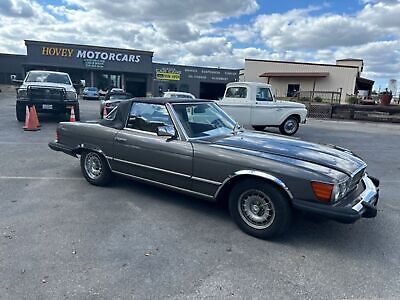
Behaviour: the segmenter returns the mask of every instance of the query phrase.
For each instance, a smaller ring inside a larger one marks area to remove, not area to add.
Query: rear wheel
[[[291,116],[287,118],[279,127],[280,132],[285,135],[292,135],[296,133],[298,131],[299,127],[299,121],[296,117],[292,116]]]
[[[81,156],[80,161],[81,166],[81,170],[84,176],[88,182],[94,185],[100,186],[104,186],[108,184],[112,181],[112,173],[104,156],[94,151],[84,151]]]
[[[259,126],[252,126],[254,130],[258,131],[262,131],[267,127],[265,126],[261,126],[257,125]]]
[[[278,188],[271,184],[262,180],[254,179],[245,179],[234,186],[230,194],[229,201],[229,208],[232,218],[243,231],[253,236],[260,238],[272,238],[280,235],[287,230],[291,222],[291,217],[292,211],[288,199]]]

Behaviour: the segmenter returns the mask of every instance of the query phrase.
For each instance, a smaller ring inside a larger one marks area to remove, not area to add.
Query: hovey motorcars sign
[[[139,63],[141,59],[141,55],[136,55],[113,52],[104,51],[82,50],[79,49],[76,51],[72,48],[48,47],[44,46],[42,48],[42,55],[51,56],[71,57],[75,56],[76,58],[89,59],[104,60],[124,62]]]
[[[101,47],[86,45],[55,43],[39,41],[34,41],[26,40],[27,52],[27,65],[38,66],[66,68],[89,69],[100,69],[105,71],[126,72],[130,72],[148,74],[152,74],[152,59],[153,53],[148,51],[115,48]]]

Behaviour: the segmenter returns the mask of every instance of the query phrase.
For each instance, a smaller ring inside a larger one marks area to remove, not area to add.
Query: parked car
[[[257,82],[235,82],[227,84],[224,96],[219,102],[219,105],[229,114],[242,124],[248,125],[252,126],[255,130],[264,130],[267,126],[272,127],[278,127],[281,133],[287,135],[292,135],[296,133],[299,128],[299,123],[306,123],[307,111],[305,105],[297,102],[281,101],[276,99],[271,91],[271,85]]]
[[[36,111],[40,113],[62,114],[68,118],[72,107],[74,107],[75,117],[78,121],[80,118],[79,104],[76,91],[68,74],[62,72],[58,72],[33,70],[33,71],[28,72],[21,86],[17,90],[16,113],[16,117],[18,121],[25,121],[26,107],[27,106],[35,105]]]
[[[115,91],[107,94],[103,100],[101,100],[100,105],[100,118],[103,118],[104,114],[104,110],[105,110],[107,114],[117,106],[118,106],[121,101],[124,101],[132,98],[132,95],[129,93],[121,91]]]
[[[84,100],[87,99],[92,99],[99,100],[99,95],[100,97],[99,90],[96,88],[98,87],[85,87],[83,91],[83,92],[82,96]]]
[[[168,98],[137,98],[122,102],[104,119],[97,123],[61,122],[57,129],[57,140],[48,143],[50,148],[80,158],[81,170],[88,183],[101,186],[108,184],[114,175],[124,175],[130,178],[161,186],[213,201],[228,201],[231,216],[242,230],[257,237],[268,238],[282,234],[289,226],[293,214],[300,210],[325,216],[341,222],[351,223],[363,217],[375,217],[377,210],[379,181],[366,173],[366,163],[350,151],[339,147],[316,144],[272,134],[244,130],[213,101],[198,101]]]
[[[184,92],[176,92],[168,91],[163,94],[163,97],[168,98],[173,98],[190,99],[195,99],[195,96],[193,94]]]

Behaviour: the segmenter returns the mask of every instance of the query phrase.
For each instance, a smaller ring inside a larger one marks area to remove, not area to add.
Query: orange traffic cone
[[[108,115],[107,111],[106,106],[104,106],[103,111],[103,118],[104,118]]]
[[[27,105],[26,108],[26,115],[25,124],[23,128],[26,131],[36,131],[40,129],[41,128],[38,128],[33,116],[33,108],[29,109]]]
[[[41,127],[41,125],[40,125],[38,117],[35,106],[33,105],[31,108],[32,112],[32,116],[34,121],[36,125],[36,127]]]
[[[72,122],[76,122],[75,114],[73,105],[71,108],[70,116],[70,120],[68,121]]]

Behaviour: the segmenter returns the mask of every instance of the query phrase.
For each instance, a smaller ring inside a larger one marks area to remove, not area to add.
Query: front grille
[[[351,180],[349,187],[349,191],[350,191],[357,187],[358,184],[364,175],[365,173],[365,168],[363,168],[354,175]]]
[[[62,88],[39,87],[34,87],[30,86],[29,88],[28,86],[27,93],[28,97],[32,100],[57,100],[61,101],[65,99],[65,90]]]

